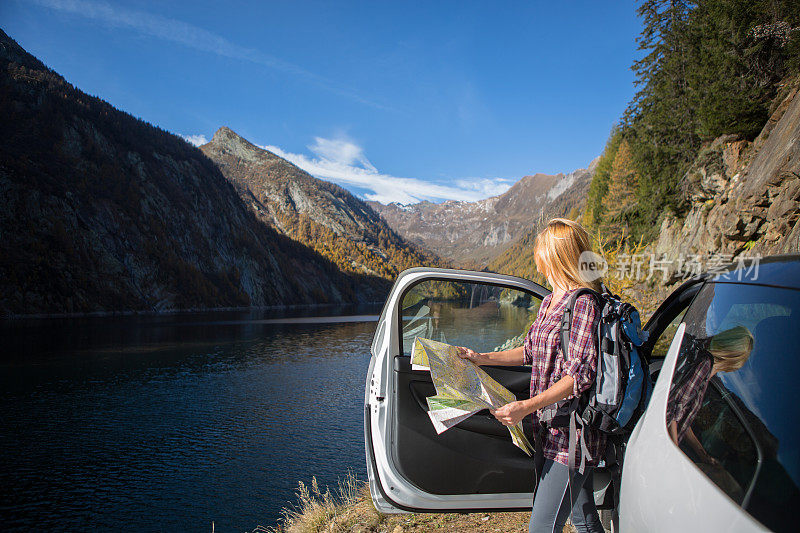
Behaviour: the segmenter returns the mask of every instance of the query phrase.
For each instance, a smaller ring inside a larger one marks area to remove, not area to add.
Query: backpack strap
[[[577,447],[577,426],[580,425],[582,430],[580,439],[581,453],[581,457],[580,464],[577,469],[578,473],[583,474],[585,471],[586,463],[592,459],[585,441],[585,430],[586,426],[577,414],[577,411],[573,411],[570,416],[568,456],[568,488],[570,496],[570,519],[572,519],[574,506],[573,483],[573,477],[576,470],[575,459],[575,454]]]
[[[574,307],[576,302],[579,297],[585,294],[590,294],[600,306],[602,296],[598,292],[588,288],[578,288],[571,296],[562,314],[560,326],[560,340],[563,354],[565,360],[569,361],[569,339],[574,311]]]
[[[570,494],[570,516],[574,505],[572,485],[572,477],[576,470],[575,457],[578,443],[577,426],[580,425],[582,430],[580,439],[581,455],[580,464],[577,469],[580,474],[584,473],[587,461],[592,459],[585,441],[585,424],[577,415],[579,399],[575,397],[569,404],[572,410],[569,414],[568,474],[568,487]],[[590,294],[600,306],[602,311],[601,296],[598,292],[588,288],[580,288],[572,294],[562,314],[560,328],[560,341],[565,361],[569,361],[569,339],[576,301],[581,295]],[[597,345],[596,340],[593,344]]]
[[[570,417],[569,433],[568,464],[570,471],[576,470],[575,459],[575,454],[578,442],[577,435],[577,427],[580,426],[582,431],[580,440],[581,452],[581,458],[580,463],[577,469],[579,473],[583,474],[587,462],[593,459],[588,450],[585,440],[585,430],[586,426],[575,410]]]

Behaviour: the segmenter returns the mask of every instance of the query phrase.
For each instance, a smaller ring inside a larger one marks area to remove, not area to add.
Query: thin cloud
[[[112,28],[128,28],[142,34],[177,43],[191,48],[225,57],[249,62],[284,72],[305,80],[333,93],[372,107],[391,110],[389,107],[361,96],[352,90],[294,64],[258,50],[237,45],[221,36],[207,30],[179,20],[90,0],[31,0],[32,3],[54,10],[90,19]]]
[[[513,184],[512,180],[501,178],[467,178],[457,180],[455,185],[465,190],[472,190],[479,194],[483,198],[500,195],[508,190]]]
[[[209,142],[205,136],[206,135],[199,134],[195,135],[179,135],[186,141],[195,146],[200,146]]]
[[[347,185],[372,192],[364,194],[365,198],[383,203],[397,202],[403,204],[416,203],[423,200],[437,201],[446,200],[474,201],[505,192],[510,186],[510,180],[499,178],[477,178],[456,180],[454,186],[438,184],[414,178],[404,178],[382,173],[368,160],[360,146],[347,139],[328,139],[316,136],[313,144],[308,147],[314,156],[287,152],[276,146],[268,145],[264,148],[289,161],[310,174],[343,185]]]

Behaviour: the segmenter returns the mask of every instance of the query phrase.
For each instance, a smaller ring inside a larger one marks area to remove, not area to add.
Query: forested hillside
[[[148,124],[74,88],[0,31],[0,196],[0,315],[19,314],[166,310],[205,307],[371,301],[382,300],[390,284],[377,276],[342,273],[331,261],[258,221],[242,202],[231,184],[203,153],[176,136]]]
[[[643,57],[634,64],[639,90],[611,134],[597,164],[588,192],[585,210],[577,216],[599,242],[632,246],[641,243],[671,264],[691,254],[732,258],[744,252],[767,254],[800,251],[800,142],[800,3],[787,1],[766,2],[737,0],[683,1],[647,0],[638,7],[645,26],[638,41]],[[489,264],[487,269],[541,280],[533,263],[533,242],[542,224],[536,224],[504,253]]]
[[[227,127],[222,127],[215,134],[211,141],[199,148],[211,159],[234,186],[242,199],[259,219],[289,237],[312,248],[333,262],[343,271],[376,276],[392,281],[401,270],[416,266],[445,266],[437,257],[407,242],[397,235],[371,207],[338,185],[315,178],[291,163],[272,153],[249,142]]]
[[[683,186],[698,156],[724,134],[728,142],[754,140],[790,90],[791,80],[800,66],[800,3],[795,1],[711,0],[696,2],[680,0],[646,0],[637,8],[645,26],[638,41],[642,56],[632,67],[636,75],[638,91],[611,135],[590,188],[584,222],[617,236],[624,226],[634,239],[655,240],[666,216],[684,218],[692,206]]]

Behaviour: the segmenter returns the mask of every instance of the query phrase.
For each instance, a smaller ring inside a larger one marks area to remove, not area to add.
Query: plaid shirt
[[[705,355],[696,360],[690,361],[685,356],[680,366],[675,372],[675,377],[671,388],[667,405],[666,418],[668,427],[673,421],[677,423],[678,444],[682,441],[684,435],[695,419],[700,408],[708,385],[713,367],[713,358]]]
[[[524,343],[525,364],[532,365],[530,393],[532,397],[546,390],[566,375],[572,376],[574,380],[573,394],[567,398],[573,398],[589,388],[594,382],[597,370],[598,356],[595,341],[596,330],[600,312],[592,295],[581,295],[575,304],[569,340],[570,361],[565,361],[560,344],[560,321],[568,300],[575,289],[565,293],[560,301],[553,304],[545,318],[544,313],[551,301],[552,294],[545,297],[540,307],[538,315],[527,334]],[[549,428],[543,444],[544,457],[568,466],[569,432],[567,428]],[[596,466],[604,453],[607,437],[597,430],[586,428],[586,444],[592,459],[587,461],[587,465]],[[541,410],[533,413],[534,427],[538,427]],[[580,463],[581,451],[578,445],[576,452],[576,464]],[[579,437],[582,430],[578,429]]]

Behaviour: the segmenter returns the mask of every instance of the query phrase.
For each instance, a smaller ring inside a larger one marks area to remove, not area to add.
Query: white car
[[[596,504],[613,518],[616,532],[798,530],[794,509],[800,511],[800,417],[794,414],[800,395],[800,255],[775,256],[719,276],[704,275],[687,281],[666,299],[644,327],[650,336],[643,349],[656,383],[649,405],[625,444],[609,449],[623,459],[621,469],[599,467],[593,479]],[[533,461],[511,442],[508,430],[484,410],[438,436],[426,412],[426,397],[435,394],[429,373],[411,369],[410,352],[414,337],[420,336],[484,351],[495,349],[526,332],[548,290],[529,280],[486,272],[417,268],[402,272],[390,293],[377,326],[366,383],[364,431],[369,484],[375,506],[382,512],[457,512],[531,510],[533,475]],[[715,335],[733,332],[756,338],[738,369],[693,381]],[[529,395],[530,367],[484,367],[486,371],[521,399]],[[693,437],[675,440],[668,430],[668,405],[686,404],[697,407],[685,423]],[[532,433],[531,422],[525,419],[525,432]]]

